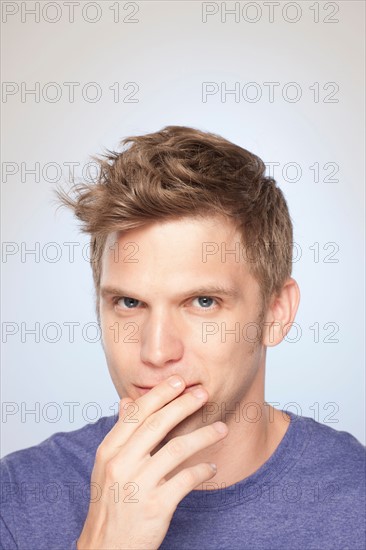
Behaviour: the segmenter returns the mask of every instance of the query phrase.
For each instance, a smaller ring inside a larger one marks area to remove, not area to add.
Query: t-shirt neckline
[[[310,424],[306,422],[307,418],[298,415],[290,411],[280,409],[283,414],[287,414],[290,418],[289,425],[283,437],[273,453],[254,473],[243,479],[227,487],[201,490],[194,490],[184,497],[178,505],[177,509],[208,510],[215,508],[241,504],[241,503],[252,500],[257,497],[258,493],[266,485],[274,481],[279,479],[295,465],[298,461],[308,445],[310,433]],[[209,481],[203,485],[208,487]]]

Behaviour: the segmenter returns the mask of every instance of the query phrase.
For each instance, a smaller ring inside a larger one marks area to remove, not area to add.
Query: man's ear
[[[294,279],[290,277],[286,281],[279,294],[273,297],[271,300],[265,316],[263,330],[263,337],[262,341],[263,345],[270,347],[275,346],[280,343],[289,331],[296,315],[300,299],[300,292],[298,284]]]

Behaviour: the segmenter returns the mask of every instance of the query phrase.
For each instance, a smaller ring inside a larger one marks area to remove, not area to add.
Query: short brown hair
[[[159,131],[144,135],[127,137],[121,141],[122,150],[118,152],[109,150],[99,158],[91,157],[98,163],[99,173],[96,182],[74,184],[74,199],[60,188],[55,191],[62,206],[70,207],[78,219],[83,222],[81,230],[91,235],[91,262],[96,295],[96,313],[99,321],[99,297],[102,256],[108,234],[115,231],[127,231],[152,222],[196,216],[224,215],[240,230],[243,248],[255,245],[255,260],[248,263],[250,272],[259,283],[264,308],[273,294],[277,294],[292,271],[293,230],[286,201],[282,192],[273,178],[265,176],[265,165],[259,157],[218,135],[183,126],[168,126]]]

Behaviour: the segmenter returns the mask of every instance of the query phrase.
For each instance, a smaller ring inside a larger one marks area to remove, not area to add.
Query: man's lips
[[[142,395],[150,391],[154,386],[152,387],[142,387],[134,385],[140,394],[141,395]],[[188,390],[194,386],[198,386],[200,384],[198,383],[194,383],[196,384],[191,384],[186,386],[185,390],[181,393],[182,395],[187,392],[190,391]]]

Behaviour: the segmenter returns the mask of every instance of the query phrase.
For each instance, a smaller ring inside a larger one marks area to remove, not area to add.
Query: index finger
[[[103,441],[103,445],[110,447],[111,451],[124,444],[146,419],[150,415],[159,410],[174,399],[186,389],[186,385],[184,379],[178,375],[174,375],[154,386],[152,389],[135,400],[128,397],[121,399],[119,419],[106,436]]]

